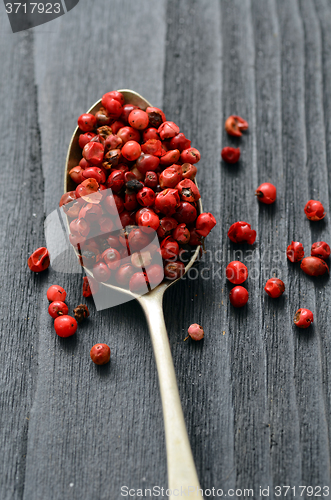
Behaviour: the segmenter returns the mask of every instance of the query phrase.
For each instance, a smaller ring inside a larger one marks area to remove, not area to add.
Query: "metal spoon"
[[[199,491],[200,487],[184,420],[170,348],[169,341],[164,320],[162,303],[164,292],[178,280],[168,282],[164,281],[155,288],[142,296],[138,296],[128,290],[108,284],[104,285],[129,295],[139,301],[145,314],[151,337],[158,373],[164,420],[167,457],[168,483],[171,490],[178,490],[190,498],[203,498]],[[68,172],[79,163],[81,156],[81,149],[78,143],[79,131],[78,126],[71,139],[66,160],[64,187],[65,192],[72,190],[71,181]],[[139,94],[131,90],[123,89],[118,91],[123,94],[126,103],[137,105],[143,110],[152,105]],[[200,247],[197,247],[191,259],[185,268],[185,275],[199,256]],[[96,114],[101,105],[101,99],[89,109],[88,113]],[[198,212],[202,212],[201,200],[199,200]]]

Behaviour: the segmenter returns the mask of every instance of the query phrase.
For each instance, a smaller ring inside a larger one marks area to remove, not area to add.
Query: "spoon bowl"
[[[66,159],[66,169],[64,179],[64,192],[75,190],[76,185],[67,173],[78,164],[82,156],[82,151],[79,145],[78,141],[80,133],[79,127],[77,125],[70,142]],[[139,94],[131,90],[126,89],[122,89],[118,91],[121,92],[124,98],[126,104],[130,103],[139,107],[144,110],[152,105]],[[175,279],[177,280],[167,281],[165,280],[146,295],[153,293],[157,290],[165,292],[165,290],[177,282],[180,278]],[[185,267],[185,271],[183,275],[185,275],[199,257],[200,246],[197,246],[188,263]],[[126,294],[128,294],[137,299],[138,295],[126,289],[106,283],[103,284],[103,285]],[[89,113],[94,114],[101,108],[101,98],[86,112]],[[198,214],[203,212],[201,198],[198,201]],[[85,270],[91,277],[91,273],[86,267]],[[197,185],[195,178],[194,180],[195,184]]]
[[[165,291],[181,278],[171,281],[164,280],[152,290],[141,296],[134,293],[127,289],[103,282],[104,286],[129,296],[139,301],[145,314],[149,329],[158,372],[163,411],[165,431],[167,455],[168,481],[170,490],[178,489],[185,492],[187,497],[201,499],[200,487],[198,479],[183,416],[169,342],[163,315],[162,301]],[[64,179],[64,192],[74,190],[76,186],[68,174],[71,169],[79,164],[82,154],[78,141],[80,131],[77,126],[70,142],[66,160],[66,165]],[[125,102],[139,106],[143,110],[152,105],[138,93],[127,89],[121,89]],[[184,276],[187,273],[199,256],[200,246],[197,246],[185,268]],[[101,108],[101,100],[99,100],[86,112],[94,114]],[[202,213],[202,204],[200,198],[198,204],[198,213]],[[89,269],[85,268],[86,273],[92,277],[93,275]]]

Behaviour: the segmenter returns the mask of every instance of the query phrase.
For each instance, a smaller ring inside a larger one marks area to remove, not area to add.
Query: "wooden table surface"
[[[276,486],[293,486],[285,498],[299,498],[299,485],[330,487],[331,366],[330,285],[327,278],[310,279],[284,257],[287,245],[293,240],[302,242],[308,255],[312,241],[331,241],[329,219],[331,140],[331,4],[326,0],[111,0],[82,1],[68,14],[40,27],[12,35],[4,7],[0,8],[0,91],[2,110],[0,123],[1,177],[1,328],[0,371],[1,412],[0,441],[0,500],[120,500],[122,486],[133,488],[167,487],[166,458],[161,404],[156,371],[146,322],[138,303],[132,302],[98,313],[90,300],[91,316],[74,337],[63,341],[55,335],[47,309],[46,289],[55,282],[66,287],[70,309],[80,302],[82,277],[49,271],[37,275],[30,272],[25,261],[31,252],[44,244],[43,218],[56,208],[62,192],[66,151],[78,116],[107,91],[119,88],[133,88],[174,120],[202,153],[197,176],[205,210],[214,212],[218,224],[206,241],[208,251],[200,265],[198,279],[186,280],[171,288],[165,296],[164,310],[184,414],[202,488],[237,489],[254,488],[254,498],[259,498],[259,487],[270,488],[269,498],[278,498]],[[250,273],[247,285],[250,295],[248,305],[240,311],[230,306],[224,268],[240,251]],[[254,247],[231,245],[227,237],[228,227],[237,220],[247,220],[258,233]],[[228,114],[239,114],[249,121],[249,131],[239,140],[229,138],[223,128]],[[90,361],[89,350],[95,342],[108,342],[113,353],[110,365],[99,369]],[[279,193],[275,206],[259,205],[254,195],[255,188],[264,181],[274,182]],[[328,213],[323,222],[309,223],[303,212],[304,204],[310,199],[321,199]],[[263,290],[265,280],[275,273],[286,283],[286,292],[280,300],[270,300]],[[293,315],[300,306],[313,310],[315,321],[308,331],[299,331],[293,324]],[[225,145],[241,145],[241,159],[236,167],[222,163],[219,152]],[[191,322],[201,323],[206,331],[204,342],[182,342]],[[309,498],[306,490],[300,498]]]

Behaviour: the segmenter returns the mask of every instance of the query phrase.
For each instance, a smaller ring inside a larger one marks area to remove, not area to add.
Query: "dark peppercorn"
[[[144,186],[144,184],[135,179],[133,180],[128,181],[125,185],[127,189],[132,191],[137,192],[141,190]]]
[[[85,319],[90,316],[88,308],[85,304],[80,304],[73,310],[75,319],[76,319],[78,323],[82,322]]]

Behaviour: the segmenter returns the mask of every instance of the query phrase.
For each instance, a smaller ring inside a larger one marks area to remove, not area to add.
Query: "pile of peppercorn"
[[[144,111],[134,104],[125,104],[123,95],[116,90],[102,96],[101,107],[95,115],[88,113],[78,117],[79,144],[82,149],[82,157],[78,165],[70,170],[69,175],[77,185],[76,189],[63,195],[60,202],[70,221],[70,241],[78,250],[82,264],[89,269],[98,282],[111,283],[138,293],[161,282],[164,277],[173,281],[184,274],[187,251],[200,244],[217,222],[211,213],[198,213],[199,191],[194,180],[200,155],[174,122],[167,121],[163,112],[159,108],[149,107]]]

